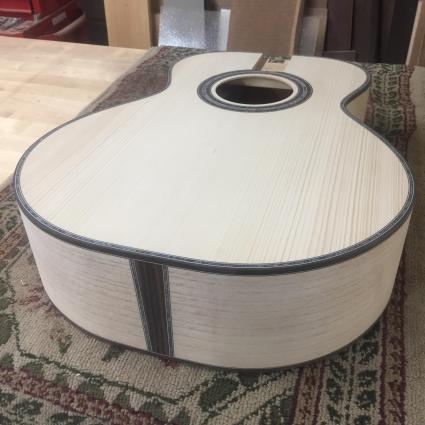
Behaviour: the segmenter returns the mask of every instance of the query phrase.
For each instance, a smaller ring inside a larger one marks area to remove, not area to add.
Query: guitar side
[[[367,331],[383,312],[390,298],[408,226],[408,220],[389,239],[367,252],[350,260],[322,269],[292,274],[265,276],[240,276],[205,273],[166,266],[168,278],[156,282],[167,295],[160,297],[149,297],[143,301],[166,312],[160,321],[147,320],[142,300],[137,295],[138,289],[132,274],[129,260],[81,248],[52,237],[35,226],[24,215],[23,220],[44,288],[54,305],[69,319],[83,329],[103,339],[153,353],[207,365],[236,369],[261,369],[293,366],[322,357],[341,349]]]

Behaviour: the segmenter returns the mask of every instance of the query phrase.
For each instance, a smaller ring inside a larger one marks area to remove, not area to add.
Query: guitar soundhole
[[[218,96],[226,101],[242,105],[268,105],[283,101],[291,97],[295,90],[288,84],[281,80],[256,76],[251,77],[244,77],[229,79],[219,84],[215,87],[215,91]]]
[[[207,103],[218,108],[241,112],[270,112],[295,107],[306,101],[312,94],[312,87],[308,82],[294,75],[281,72],[256,71],[250,70],[245,71],[233,71],[213,76],[202,82],[198,87],[198,94],[201,99]]]

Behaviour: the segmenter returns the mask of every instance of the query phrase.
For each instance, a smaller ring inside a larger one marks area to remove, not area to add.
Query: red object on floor
[[[0,0],[0,35],[6,36],[17,37],[47,39],[54,40],[83,42],[88,41],[85,16],[82,10],[78,8],[75,0]]]
[[[66,5],[71,0],[0,0],[0,16],[25,17],[31,18],[34,16],[38,18],[45,16]]]

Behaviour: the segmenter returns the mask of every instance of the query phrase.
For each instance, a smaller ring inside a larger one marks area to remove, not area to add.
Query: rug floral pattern
[[[406,355],[404,336],[405,274],[402,260],[391,302],[383,316],[362,338],[332,357],[303,367],[266,373],[236,373],[161,360],[146,354],[107,343],[90,336],[68,322],[52,305],[44,292],[20,219],[11,187],[0,193],[0,424],[65,424],[69,425],[132,424],[194,424],[269,425],[279,424],[314,425],[392,425],[405,423]],[[405,155],[409,137],[415,128],[414,108],[409,96],[409,82],[412,70],[403,66],[365,65],[374,77],[367,121]],[[148,95],[166,85],[169,66],[180,58],[196,52],[184,49],[161,48],[152,56],[133,70],[92,106],[93,111]]]

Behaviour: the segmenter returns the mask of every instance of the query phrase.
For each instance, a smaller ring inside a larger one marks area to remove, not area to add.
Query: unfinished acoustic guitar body
[[[368,77],[362,69],[351,64],[319,58],[295,57],[282,64],[264,63],[258,53],[207,53],[185,59],[174,65],[168,87],[156,95],[74,120],[46,135],[29,149],[19,163],[15,176],[16,193],[26,230],[46,292],[60,311],[77,325],[102,338],[158,354],[214,366],[248,369],[273,368],[298,364],[327,355],[354,341],[378,319],[390,298],[409,220],[413,197],[413,179],[403,159],[386,142],[361,123],[366,108]]]

